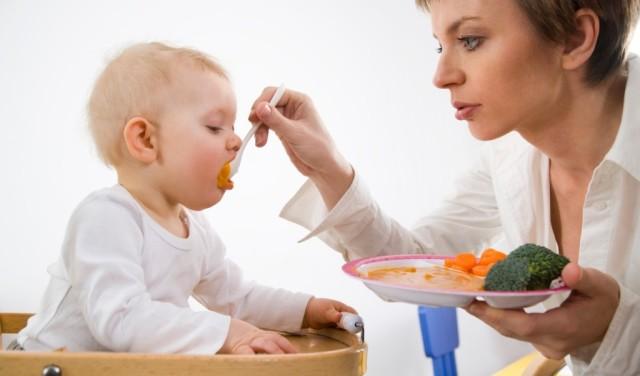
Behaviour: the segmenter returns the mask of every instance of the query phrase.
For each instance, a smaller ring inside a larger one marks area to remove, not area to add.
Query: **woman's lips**
[[[480,106],[479,104],[454,104],[456,111],[455,115],[456,119],[461,121],[468,120],[472,119],[476,112],[479,110]]]

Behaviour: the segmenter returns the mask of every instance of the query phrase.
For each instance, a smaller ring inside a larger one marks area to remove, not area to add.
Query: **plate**
[[[368,271],[384,268],[411,267],[421,268],[444,264],[444,260],[452,257],[448,256],[426,255],[395,255],[391,256],[380,256],[358,259],[344,264],[342,268],[345,273],[361,281],[370,289],[385,301],[400,302],[437,307],[464,307],[476,299],[483,300],[490,306],[503,309],[522,308],[534,305],[543,301],[553,295],[567,292],[571,290],[566,287],[552,289],[529,291],[480,291],[404,285],[373,279],[366,276]]]

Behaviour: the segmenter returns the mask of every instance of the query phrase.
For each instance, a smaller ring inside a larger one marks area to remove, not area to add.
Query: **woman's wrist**
[[[313,182],[321,194],[326,206],[330,210],[335,206],[352,184],[355,174],[353,167],[351,165],[344,157],[341,156],[335,159],[336,163],[330,168],[323,171],[317,171],[316,173],[309,177]]]

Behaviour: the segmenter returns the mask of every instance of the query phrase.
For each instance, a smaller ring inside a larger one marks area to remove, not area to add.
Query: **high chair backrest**
[[[0,313],[0,350],[4,349],[3,338],[3,334],[13,334],[18,333],[21,329],[25,327],[28,319],[33,315],[29,313]]]

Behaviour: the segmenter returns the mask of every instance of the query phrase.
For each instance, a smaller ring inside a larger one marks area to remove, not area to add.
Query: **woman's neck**
[[[581,82],[568,89],[567,100],[559,104],[560,108],[549,112],[554,114],[554,118],[544,124],[533,129],[518,130],[524,138],[550,158],[555,168],[559,168],[570,174],[586,174],[590,176],[612,146],[614,142],[621,122],[626,81],[626,74],[619,74],[596,86],[588,86]]]

